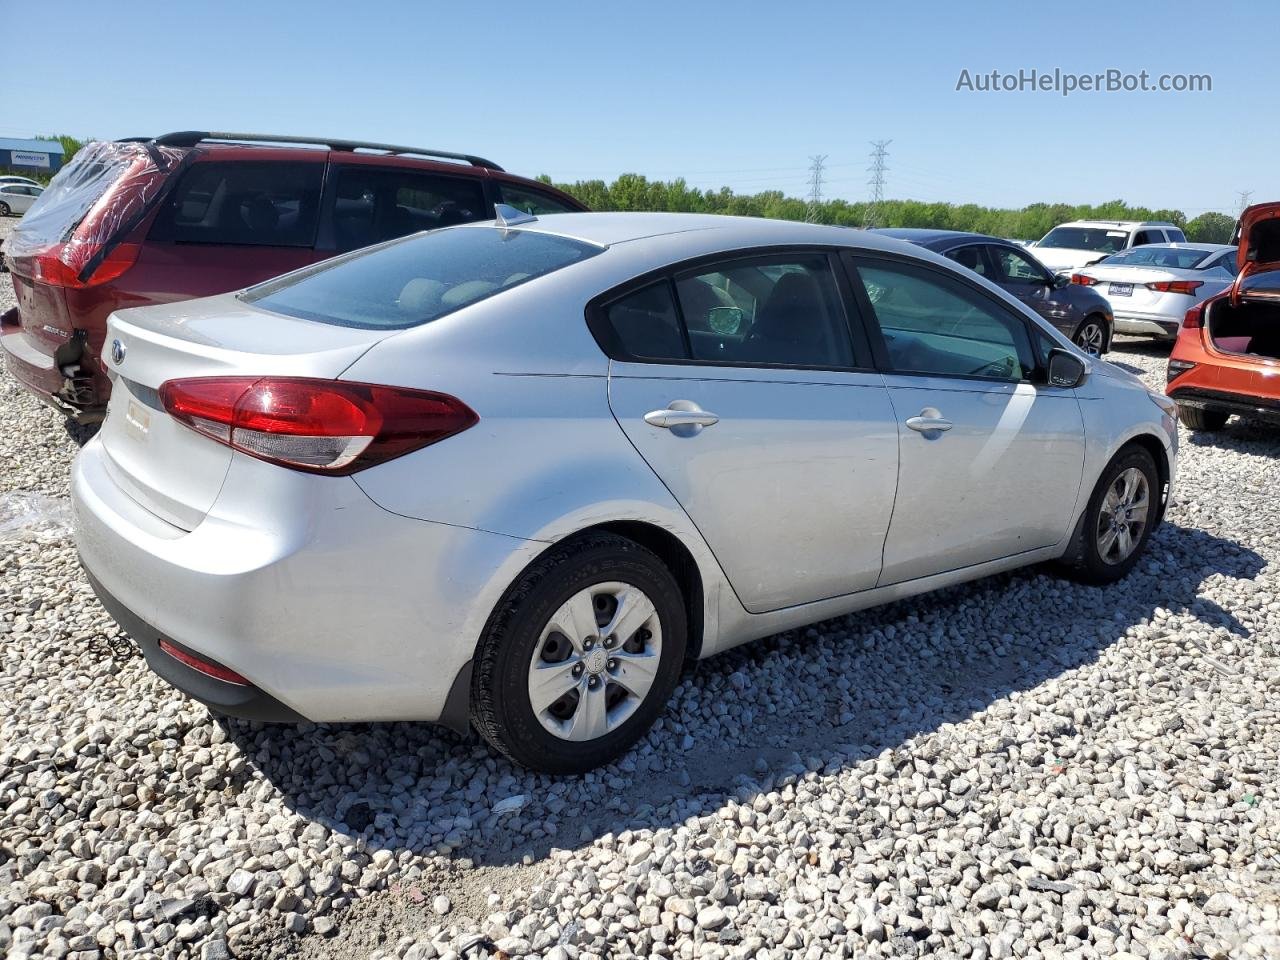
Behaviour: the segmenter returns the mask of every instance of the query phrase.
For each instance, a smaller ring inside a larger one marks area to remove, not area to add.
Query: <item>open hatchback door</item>
[[[1242,214],[1238,223],[1234,240],[1238,248],[1237,257],[1238,275],[1230,290],[1230,299],[1233,307],[1249,301],[1280,301],[1280,202],[1268,202],[1248,207]]]

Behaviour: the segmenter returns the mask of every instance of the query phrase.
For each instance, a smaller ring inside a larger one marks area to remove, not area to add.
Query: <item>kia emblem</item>
[[[125,347],[120,339],[114,339],[111,348],[111,358],[114,364],[119,365],[125,360],[126,351]]]

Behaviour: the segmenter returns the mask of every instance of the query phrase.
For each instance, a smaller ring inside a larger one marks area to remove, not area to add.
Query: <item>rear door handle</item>
[[[649,412],[644,415],[644,420],[651,425],[667,429],[675,427],[695,426],[702,427],[713,425],[720,421],[718,415],[707,411],[678,409],[669,408]]]
[[[953,426],[953,422],[941,416],[940,412],[934,408],[925,408],[920,415],[908,419],[904,422],[908,428],[921,433],[949,431]]]

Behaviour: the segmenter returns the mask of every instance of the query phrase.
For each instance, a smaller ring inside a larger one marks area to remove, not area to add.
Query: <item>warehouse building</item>
[[[63,148],[58,141],[12,139],[0,138],[0,170],[8,169],[16,173],[31,173],[51,175],[61,167],[63,160]]]

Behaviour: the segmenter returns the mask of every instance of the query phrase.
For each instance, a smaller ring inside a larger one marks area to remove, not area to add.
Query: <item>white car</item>
[[[35,202],[43,192],[44,187],[22,184],[9,183],[0,185],[0,216],[20,215],[26,212]]]
[[[1072,283],[1088,286],[1106,298],[1113,308],[1114,328],[1117,333],[1154,336],[1174,340],[1187,311],[1200,302],[1230,287],[1237,273],[1237,248],[1231,245],[1211,244],[1169,243],[1148,245],[1123,251],[1072,274]]]
[[[15,175],[2,175],[0,178],[0,185],[8,184],[12,183],[39,187],[43,185],[40,182],[26,177]]]
[[[92,584],[162,677],[220,711],[263,719],[332,721],[423,720],[475,728],[506,757],[545,771],[581,771],[616,758],[660,716],[687,663],[766,635],[1011,568],[1055,559],[1091,583],[1112,583],[1132,569],[1165,509],[1177,464],[1174,403],[1115,366],[1092,359],[1002,288],[933,252],[867,231],[751,218],[635,213],[531,216],[499,204],[500,220],[420,233],[315,264],[243,292],[114,313],[102,355],[114,383],[105,424],[77,457],[72,481],[77,547]]]
[[[1082,220],[1062,224],[1052,229],[1040,240],[1034,244],[1034,251],[1037,258],[1054,273],[1068,275],[1074,271],[1110,255],[1130,248],[1152,243],[1185,242],[1186,238],[1181,229],[1166,221],[1120,221]]]

